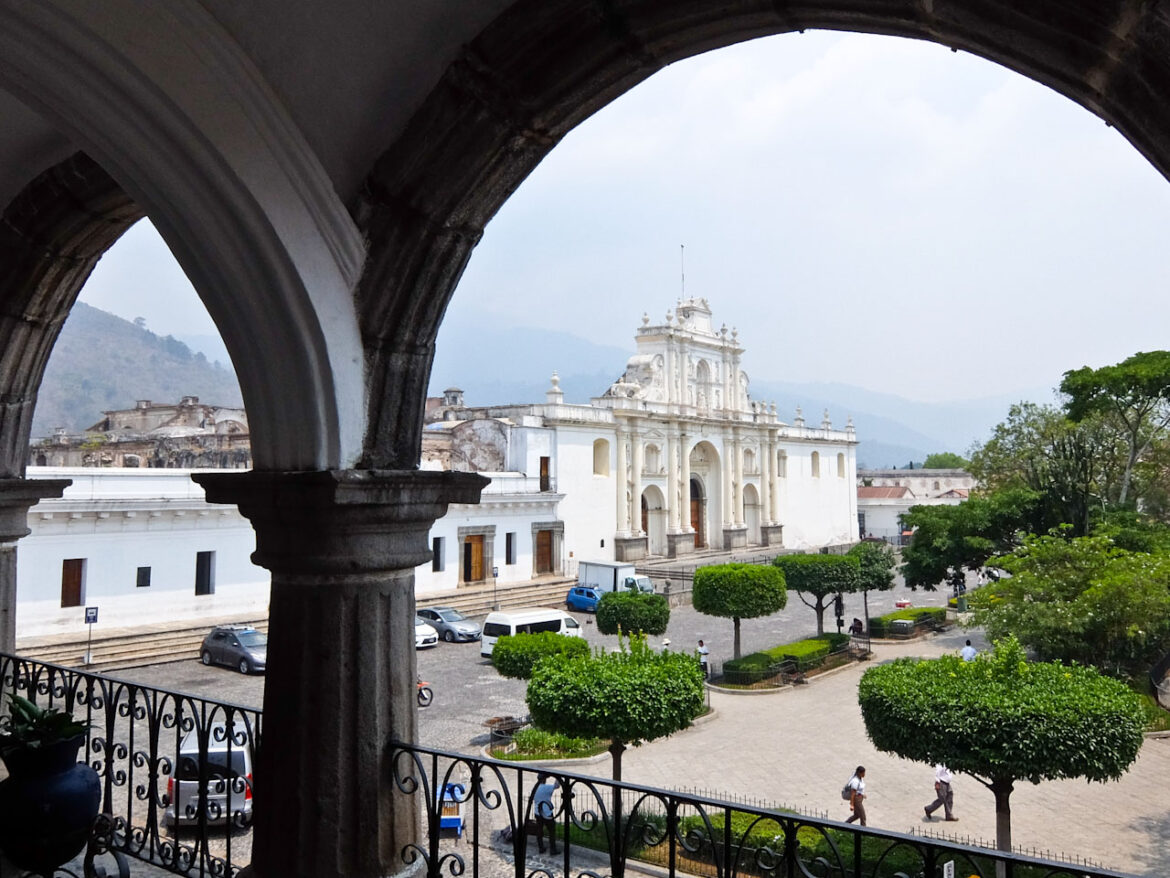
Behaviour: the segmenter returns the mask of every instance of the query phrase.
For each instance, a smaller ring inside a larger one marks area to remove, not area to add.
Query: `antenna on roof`
[[[680,243],[680,269],[681,291],[681,297],[685,299],[685,245]]]

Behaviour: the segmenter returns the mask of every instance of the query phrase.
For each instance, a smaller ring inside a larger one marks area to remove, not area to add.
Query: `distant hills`
[[[33,439],[49,435],[56,426],[79,431],[101,420],[103,411],[130,408],[141,398],[164,403],[177,403],[183,395],[197,395],[203,402],[227,406],[242,406],[242,395],[234,372],[171,336],[160,336],[127,320],[79,302],[73,308],[54,347],[38,397],[32,429]]]
[[[239,385],[230,367],[208,358],[227,357],[219,338],[161,336],[112,314],[78,303],[74,308],[53,351],[41,389],[33,426],[34,439],[47,435],[57,426],[78,431],[100,420],[102,411],[132,407],[137,399],[176,403],[183,395],[195,395],[208,404],[243,405]],[[620,376],[634,350],[596,344],[570,333],[519,327],[466,308],[449,311],[440,333],[429,393],[437,396],[450,385],[462,388],[469,406],[543,402],[553,369],[557,369],[567,402],[584,403],[601,394]],[[767,380],[756,376],[749,391],[754,399],[776,403],[782,419],[791,422],[798,404],[809,424],[819,424],[826,408],[835,427],[842,427],[851,416],[859,436],[858,463],[868,467],[905,466],[933,452],[953,451],[964,455],[973,443],[985,441],[994,425],[1005,417],[1010,404],[1021,399],[1047,401],[1051,391],[1040,390],[1013,395],[944,403],[923,403],[843,384],[807,384]]]

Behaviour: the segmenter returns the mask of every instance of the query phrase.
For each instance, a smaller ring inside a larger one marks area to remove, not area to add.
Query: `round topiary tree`
[[[1011,637],[996,644],[994,651],[968,663],[953,654],[932,660],[899,659],[867,670],[859,683],[859,700],[868,735],[877,749],[927,764],[944,763],[952,770],[968,774],[990,789],[995,796],[998,848],[1011,850],[1010,795],[1017,780],[1032,782],[1082,777],[1094,782],[1116,779],[1134,762],[1143,739],[1144,719],[1140,699],[1123,684],[1087,667],[1057,663],[1027,663],[1021,645]]]
[[[698,612],[732,619],[734,623],[734,659],[740,659],[741,653],[740,620],[771,615],[786,607],[787,597],[784,574],[776,568],[764,565],[729,563],[702,567],[695,570],[692,597],[693,606]]]
[[[771,563],[783,571],[788,588],[796,591],[803,602],[815,611],[818,637],[824,633],[823,618],[826,599],[833,595],[861,591],[860,563],[856,557],[847,555],[811,554],[778,555]]]
[[[580,656],[589,654],[589,645],[583,638],[566,636],[553,632],[534,633],[525,633],[503,636],[496,642],[491,655],[492,664],[501,675],[512,678],[529,679],[537,662],[551,656],[559,655]]]
[[[634,637],[618,652],[607,653],[599,651],[591,655],[562,655],[546,658],[537,665],[528,684],[527,703],[536,727],[576,737],[602,737],[610,739],[614,780],[621,781],[621,757],[626,747],[663,737],[687,727],[704,707],[703,673],[690,654],[651,650],[642,638]]]
[[[597,630],[604,634],[616,634],[620,631],[630,634],[663,635],[667,629],[670,616],[669,602],[664,595],[629,592],[610,592],[602,595],[596,607]]]
[[[857,558],[859,566],[860,587],[863,594],[864,606],[865,630],[869,631],[868,594],[869,590],[883,591],[893,589],[895,582],[896,557],[892,547],[883,541],[864,540],[849,549],[848,555]]]

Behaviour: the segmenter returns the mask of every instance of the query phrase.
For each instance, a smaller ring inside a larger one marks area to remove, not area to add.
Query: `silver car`
[[[419,608],[416,614],[431,625],[446,642],[465,641],[472,641],[480,639],[482,632],[481,626],[455,609],[449,607]]]
[[[251,822],[253,801],[252,776],[253,749],[251,736],[243,723],[233,723],[234,734],[228,735],[226,723],[216,722],[207,732],[205,786],[201,786],[200,757],[200,735],[198,729],[185,734],[180,746],[174,775],[168,779],[164,816],[165,823],[173,827],[197,825],[200,821],[200,790],[206,791],[202,806],[202,815],[208,825],[227,825],[244,828]]]

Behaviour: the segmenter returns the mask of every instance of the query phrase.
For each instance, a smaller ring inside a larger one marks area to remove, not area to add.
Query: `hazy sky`
[[[629,349],[643,310],[658,323],[680,295],[680,244],[686,244],[686,293],[709,298],[717,320],[740,329],[748,372],[757,379],[843,382],[923,400],[960,399],[1054,385],[1066,369],[1115,362],[1139,350],[1169,348],[1170,187],[1126,141],[1097,118],[1047,88],[978,58],[927,43],[859,35],[809,32],[748,43],[675,64],[582,124],[536,170],[490,224],[450,305],[535,327],[564,329]],[[81,297],[90,304],[130,318],[140,316],[159,334],[192,335],[215,330],[154,231],[142,222],[102,262]]]

